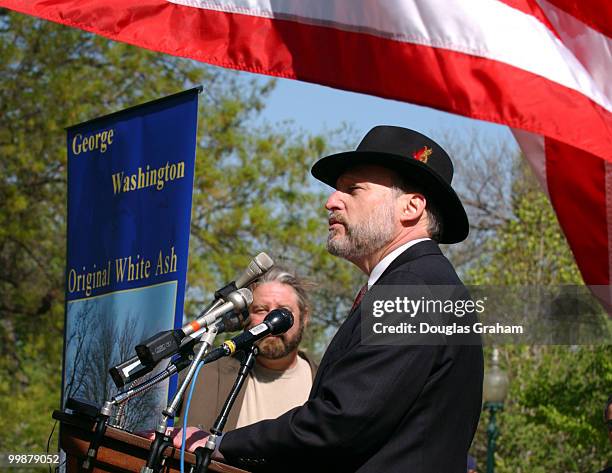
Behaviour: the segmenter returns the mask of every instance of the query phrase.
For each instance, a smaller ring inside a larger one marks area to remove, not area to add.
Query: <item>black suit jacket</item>
[[[228,462],[251,470],[305,472],[365,472],[466,473],[467,452],[477,427],[481,408],[483,357],[481,346],[397,346],[361,344],[360,306],[342,324],[322,359],[308,402],[276,419],[264,421],[226,433],[219,448]],[[429,240],[415,244],[398,257],[375,284],[444,285],[462,285],[451,264],[442,254],[435,242]]]

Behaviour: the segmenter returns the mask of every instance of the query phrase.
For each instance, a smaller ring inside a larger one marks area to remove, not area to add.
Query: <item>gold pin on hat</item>
[[[414,159],[418,160],[426,164],[428,160],[433,151],[432,150],[432,149],[426,146],[424,146],[424,147],[412,153]]]

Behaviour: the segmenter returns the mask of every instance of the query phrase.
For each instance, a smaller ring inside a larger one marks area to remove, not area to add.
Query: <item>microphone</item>
[[[215,361],[222,357],[231,355],[249,346],[253,343],[269,335],[278,335],[284,333],[293,325],[294,321],[293,314],[287,309],[283,308],[279,308],[273,310],[267,314],[263,322],[253,327],[249,330],[225,342],[219,347],[213,350],[203,358],[202,362],[207,363]]]
[[[220,306],[225,298],[229,297],[229,294],[243,287],[248,285],[268,271],[274,264],[273,260],[264,251],[255,256],[251,261],[246,269],[238,278],[221,289],[215,292],[215,300],[199,314],[198,319],[207,314],[212,310]],[[145,365],[140,361],[139,356],[135,356],[111,368],[109,372],[116,386],[120,388],[132,382],[153,370],[155,366]],[[219,333],[223,331],[234,331],[242,328],[247,322],[246,318],[240,325],[233,317],[229,319],[224,319],[224,323],[218,322],[216,324],[219,329]],[[185,343],[191,340],[187,338],[182,340],[178,351],[184,350],[187,345],[193,346],[193,343]],[[170,338],[171,345],[175,347],[175,342]],[[146,352],[143,356],[147,357]],[[204,329],[200,328],[199,332]],[[197,332],[194,336],[198,336]]]
[[[142,363],[136,355],[129,359],[109,369],[109,373],[117,388],[121,389],[125,386],[137,380],[155,369],[156,365],[146,365]],[[188,353],[193,349],[194,345],[198,342],[198,338],[192,337],[185,337],[181,342],[179,350],[179,355],[176,360],[172,359],[166,370],[172,365],[177,366],[179,372],[185,366],[176,364],[182,359],[187,359]]]
[[[220,299],[227,299],[227,297],[230,293],[247,286],[267,272],[274,264],[273,260],[265,253],[261,252],[254,258],[251,261],[244,272],[235,280],[215,292],[215,300],[211,305],[204,309],[202,314],[215,307],[220,303]]]
[[[251,260],[245,271],[235,280],[229,283],[214,293],[214,300],[200,312],[199,317],[207,313],[211,310],[219,306],[222,302],[228,298],[231,293],[243,287],[247,286],[260,277],[273,267],[274,262],[266,253],[262,252]]]
[[[220,319],[218,319],[215,323],[218,333],[231,332],[235,332],[244,328],[248,323],[250,319],[250,315],[248,310],[244,310],[240,312],[233,312],[225,315]],[[197,333],[193,335],[197,337]]]
[[[268,271],[274,264],[273,260],[264,252],[261,252],[250,262],[247,268],[242,275],[240,275],[235,281],[236,288],[241,288],[248,285]]]
[[[164,331],[160,332],[141,343],[135,346],[135,350],[139,360],[145,365],[155,365],[161,360],[173,355],[179,351],[181,347],[181,341],[186,337],[214,323],[226,313],[232,311],[241,311],[249,306],[253,301],[252,292],[246,288],[242,288],[227,295],[228,301],[212,309],[203,315],[179,329]]]
[[[185,337],[188,336],[202,328],[207,327],[228,312],[240,312],[252,304],[253,300],[252,292],[246,288],[242,288],[230,293],[227,297],[227,301],[219,306],[200,316],[195,320],[187,324],[181,329]]]
[[[155,365],[144,365],[139,359],[137,355],[109,369],[109,373],[116,386],[120,389],[147,374],[151,372],[155,367]],[[240,312],[231,312],[218,319],[213,325],[217,327],[218,333],[229,332],[234,332],[242,329],[248,324],[249,318],[248,311],[244,310]],[[179,349],[179,353],[184,354],[188,353],[198,341],[200,336],[206,329],[202,328],[191,336],[182,338]],[[181,363],[180,367],[174,359],[169,365],[177,365],[177,372],[185,368]]]

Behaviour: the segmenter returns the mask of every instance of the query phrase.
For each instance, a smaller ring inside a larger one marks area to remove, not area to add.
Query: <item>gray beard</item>
[[[330,231],[327,242],[327,249],[330,254],[341,257],[350,261],[363,258],[374,253],[382,248],[391,241],[394,235],[394,210],[392,202],[386,202],[383,206],[372,213],[371,217],[364,222],[357,225],[349,226],[345,224],[346,233],[340,236]]]
[[[302,319],[299,332],[290,340],[286,340],[282,337],[269,337],[265,338],[258,343],[259,351],[260,349],[259,356],[273,360],[282,358],[298,348],[303,336],[304,326],[304,322]]]

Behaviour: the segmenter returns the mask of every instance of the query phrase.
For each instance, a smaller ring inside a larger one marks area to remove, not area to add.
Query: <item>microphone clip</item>
[[[222,299],[226,301],[230,293],[234,292],[238,290],[238,288],[236,285],[235,281],[232,281],[225,286],[217,290],[214,294],[214,298],[217,300]]]

